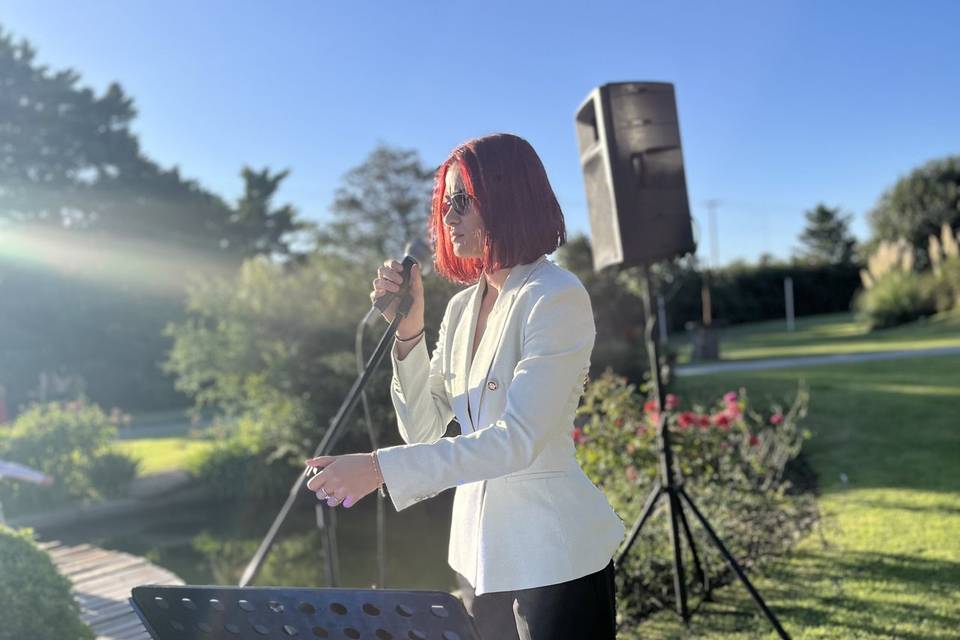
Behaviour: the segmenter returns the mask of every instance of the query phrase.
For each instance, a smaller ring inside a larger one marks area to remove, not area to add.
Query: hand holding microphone
[[[414,263],[410,270],[409,279],[409,291],[413,298],[413,303],[408,314],[398,325],[396,335],[400,339],[409,338],[419,333],[424,328],[424,293],[419,263]],[[404,269],[402,263],[392,259],[385,261],[383,265],[378,268],[377,278],[373,280],[373,290],[370,295],[371,300],[375,305],[378,299],[387,294],[394,294],[400,291],[401,287],[404,283]],[[386,308],[381,310],[381,314],[388,323],[393,321],[401,298],[397,296]]]

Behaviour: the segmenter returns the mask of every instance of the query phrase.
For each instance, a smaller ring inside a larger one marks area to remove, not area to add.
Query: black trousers
[[[557,584],[513,591],[485,593],[476,597],[473,588],[463,576],[455,572],[465,607],[477,626],[482,640],[616,640],[616,614],[614,568],[612,559],[605,568],[577,579]]]

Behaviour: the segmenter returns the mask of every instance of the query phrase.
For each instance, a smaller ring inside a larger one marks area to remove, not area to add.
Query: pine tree
[[[841,214],[838,208],[830,208],[821,203],[814,208],[805,212],[807,224],[799,239],[804,248],[800,256],[807,261],[819,264],[850,264],[854,258],[856,242],[849,230],[850,216]]]

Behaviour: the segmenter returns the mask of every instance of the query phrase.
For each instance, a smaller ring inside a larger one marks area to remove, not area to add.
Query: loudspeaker
[[[682,155],[674,88],[671,83],[653,82],[625,82],[606,84],[594,89],[580,106],[575,117],[581,165],[585,182],[591,230],[594,266],[595,271],[616,263],[625,266],[649,264],[690,253],[695,249]]]

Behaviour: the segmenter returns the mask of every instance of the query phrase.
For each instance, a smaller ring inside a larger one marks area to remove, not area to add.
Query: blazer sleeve
[[[399,511],[451,487],[513,473],[528,467],[542,450],[548,436],[555,430],[569,431],[563,413],[572,390],[581,386],[584,367],[588,366],[596,331],[588,292],[579,283],[546,293],[533,304],[524,329],[521,354],[508,389],[504,412],[495,422],[468,434],[442,438],[433,443],[402,445],[377,449],[377,454],[382,474],[395,508]]]
[[[450,305],[448,305],[440,326],[438,339],[432,358],[428,357],[425,334],[402,361],[397,358],[396,343],[391,350],[393,377],[391,384],[391,396],[397,419],[399,432],[405,443],[431,443],[439,439],[445,432],[454,415],[444,384],[444,373],[442,369],[444,358],[443,352]]]

